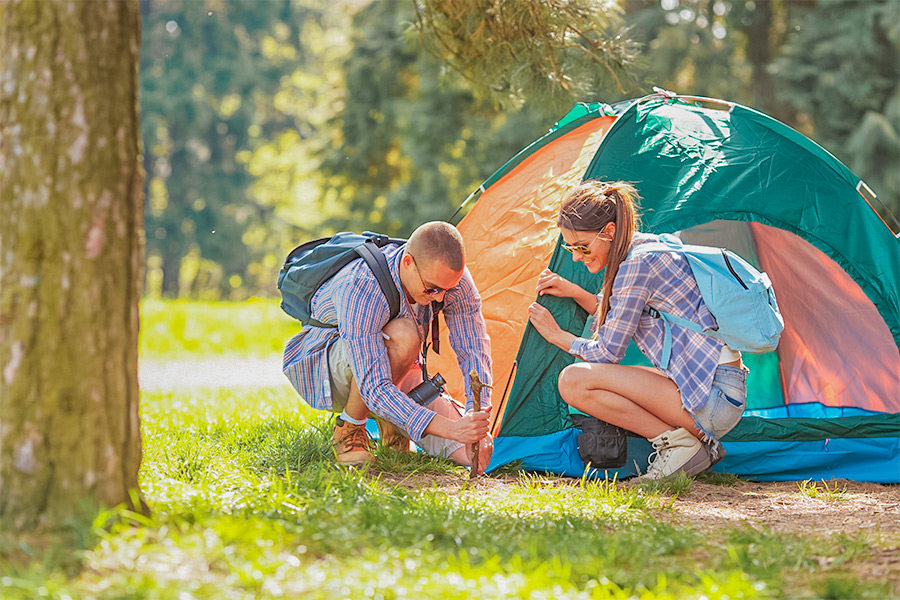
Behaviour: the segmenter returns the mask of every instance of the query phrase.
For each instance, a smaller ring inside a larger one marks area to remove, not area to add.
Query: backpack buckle
[[[375,243],[379,248],[384,247],[389,242],[389,238],[387,235],[370,232],[364,232],[368,239]]]

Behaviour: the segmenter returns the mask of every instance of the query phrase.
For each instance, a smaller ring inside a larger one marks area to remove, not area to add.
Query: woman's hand
[[[533,327],[549,342],[557,346],[568,352],[572,342],[577,337],[572,334],[561,329],[555,319],[547,308],[537,303],[532,303],[529,308],[529,320]]]
[[[583,308],[588,312],[592,314],[597,311],[598,300],[596,296],[574,283],[547,269],[545,269],[539,276],[536,289],[538,296],[549,295],[565,298],[572,298]]]
[[[539,276],[536,291],[539,297],[545,294],[560,297],[572,297],[582,288],[546,268]]]

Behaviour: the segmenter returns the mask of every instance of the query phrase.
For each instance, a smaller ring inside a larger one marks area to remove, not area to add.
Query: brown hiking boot
[[[402,429],[393,423],[376,417],[376,423],[378,427],[379,435],[382,445],[400,451],[408,451],[410,439]]]
[[[339,416],[335,423],[332,443],[334,447],[337,464],[345,466],[364,466],[374,462],[374,457],[371,451],[372,444],[366,431],[365,425],[356,425],[343,421]]]

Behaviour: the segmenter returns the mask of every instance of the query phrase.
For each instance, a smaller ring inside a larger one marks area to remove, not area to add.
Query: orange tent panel
[[[786,404],[820,403],[832,407],[851,407],[875,412],[896,413],[900,408],[900,353],[886,324],[871,301],[856,282],[837,263],[807,241],[790,232],[758,223],[750,223],[757,245],[760,264],[774,282],[800,282],[778,296],[779,308],[784,317],[785,329],[777,350],[781,363]]]
[[[484,302],[484,316],[492,344],[493,376],[493,406],[497,408],[511,375],[514,362],[527,321],[527,308],[534,301],[538,276],[548,263],[558,236],[556,221],[558,210],[566,191],[580,183],[589,164],[615,117],[605,116],[593,120],[565,134],[549,145],[534,152],[486,190],[458,226],[466,245],[467,265]],[[429,374],[440,372],[448,383],[447,390],[455,399],[464,399],[463,380],[442,319],[440,354],[428,353]]]

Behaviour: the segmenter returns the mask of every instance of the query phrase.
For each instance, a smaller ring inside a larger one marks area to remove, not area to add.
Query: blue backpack
[[[277,286],[282,295],[281,307],[289,315],[303,322],[304,326],[328,327],[333,328],[337,325],[323,323],[311,317],[311,301],[318,288],[353,260],[363,258],[377,279],[390,307],[390,318],[394,319],[400,312],[400,296],[391,276],[388,265],[381,248],[389,244],[404,244],[407,240],[389,238],[385,235],[368,232],[361,233],[341,232],[332,237],[314,240],[301,245],[290,252],[277,278]]]
[[[659,243],[653,242],[642,244],[632,249],[629,255],[664,252],[681,252],[687,259],[704,301],[719,326],[717,330],[704,330],[696,323],[651,307],[646,310],[652,316],[665,321],[665,336],[660,368],[666,368],[671,354],[671,323],[722,341],[735,351],[762,353],[774,350],[784,329],[784,322],[777,305],[774,289],[766,273],[759,271],[735,253],[727,249],[685,244],[674,235],[661,234]]]

